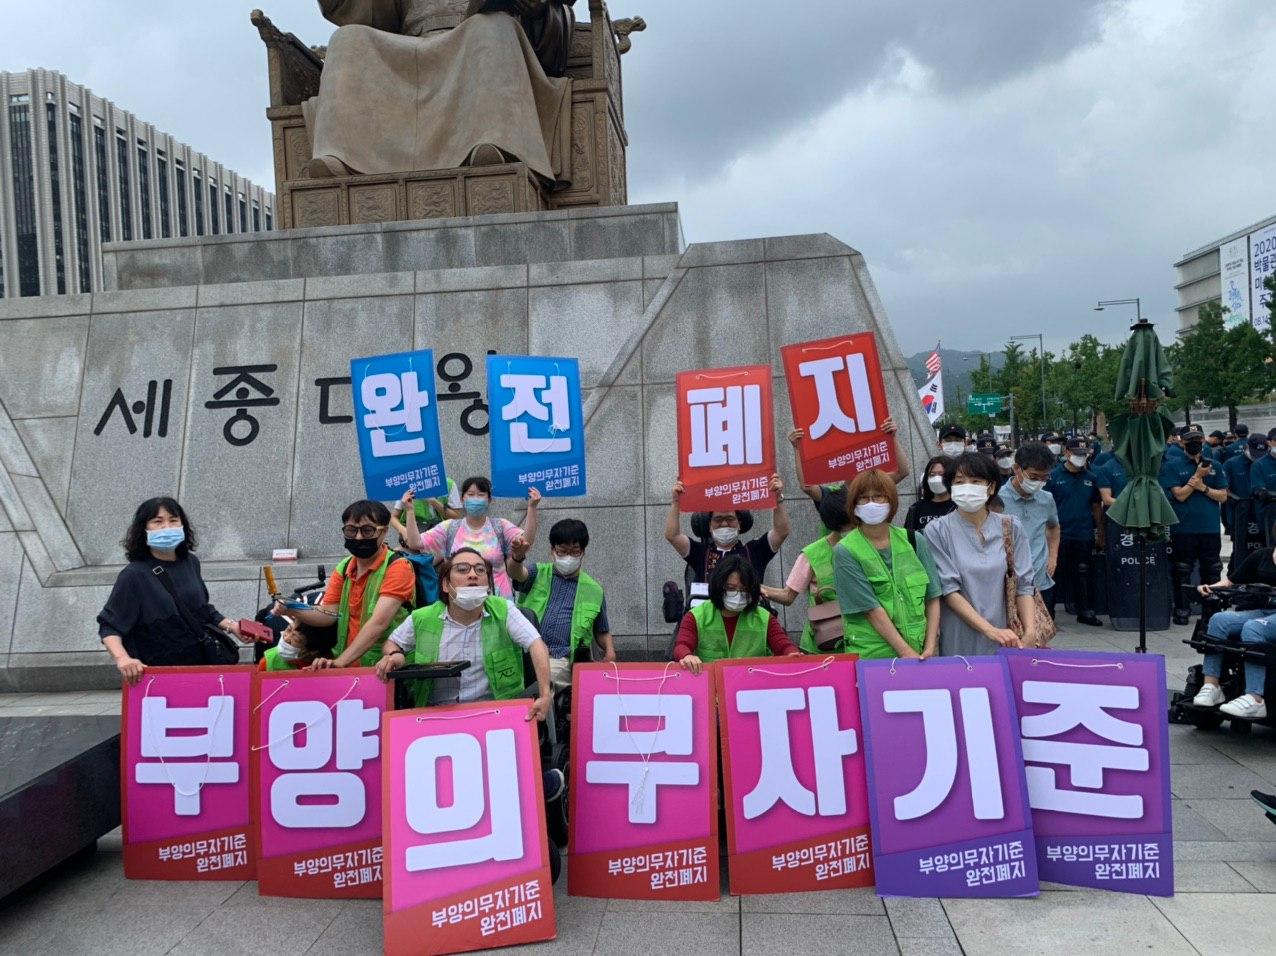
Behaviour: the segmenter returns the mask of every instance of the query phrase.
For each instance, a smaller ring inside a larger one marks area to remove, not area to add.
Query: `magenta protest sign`
[[[391,688],[370,669],[263,671],[256,673],[252,731],[255,843],[258,890],[261,895],[320,898],[382,898],[381,785],[380,732],[382,714],[391,707]]]
[[[121,767],[124,868],[127,878],[179,880],[205,879],[236,880],[253,879],[249,774],[249,714],[253,669],[249,666],[221,667],[148,667],[137,685],[124,685],[121,724]]]
[[[579,896],[638,899],[717,900],[720,894],[717,811],[718,776],[715,701],[711,675],[694,675],[670,664],[580,664],[573,667],[570,814],[569,893]]]
[[[873,885],[868,801],[854,655],[830,655],[824,658],[728,660],[714,663],[720,706],[731,892],[738,894],[793,892]]]
[[[1015,694],[1040,876],[1056,882],[1143,894],[1173,896],[1173,854],[1165,663],[1160,655],[1044,650],[1001,651],[1009,663]]]
[[[462,952],[552,939],[556,933],[536,723],[528,720],[530,700],[481,702],[390,712],[383,717],[383,830],[385,850],[384,941],[386,954],[433,954]]]
[[[1009,669],[1004,657],[862,661],[858,663],[878,893],[883,896],[989,897],[1032,895],[1038,891],[1037,865]]]

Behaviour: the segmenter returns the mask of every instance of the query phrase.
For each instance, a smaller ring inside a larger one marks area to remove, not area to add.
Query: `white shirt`
[[[472,665],[457,678],[434,679],[430,697],[430,705],[493,699],[483,660],[481,633],[482,619],[491,615],[485,608],[480,619],[468,625],[457,623],[446,610],[442,616],[443,626],[439,649],[438,661],[468,660]],[[511,600],[506,600],[509,607],[506,625],[510,638],[525,651],[541,636]],[[409,654],[415,648],[415,632],[411,615],[389,635],[389,640]]]

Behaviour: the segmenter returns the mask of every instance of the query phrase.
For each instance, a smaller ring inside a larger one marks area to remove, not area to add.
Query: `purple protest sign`
[[[1162,656],[1077,651],[1012,650],[1001,652],[1009,663],[1017,708],[1040,876],[1055,882],[1143,894],[1173,896],[1173,854],[1165,664]]]
[[[877,887],[880,896],[995,897],[1035,895],[1039,886],[1027,794],[1008,665],[1003,657],[860,661],[858,665]]]

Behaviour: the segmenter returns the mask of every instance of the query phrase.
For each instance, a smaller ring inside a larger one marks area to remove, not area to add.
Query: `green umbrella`
[[[1131,327],[1132,334],[1123,354],[1115,394],[1116,400],[1128,403],[1130,411],[1115,415],[1110,425],[1114,451],[1129,476],[1129,482],[1109,510],[1109,514],[1118,525],[1134,532],[1140,548],[1140,652],[1146,651],[1146,541],[1161,539],[1178,519],[1157,480],[1168,436],[1174,423],[1159,405],[1161,399],[1171,394],[1172,373],[1152,323],[1142,319]]]

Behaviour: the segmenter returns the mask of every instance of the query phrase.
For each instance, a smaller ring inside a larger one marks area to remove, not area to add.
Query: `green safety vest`
[[[889,569],[881,555],[858,528],[842,539],[839,546],[847,549],[862,567],[878,601],[909,646],[919,652],[924,645],[926,630],[926,594],[929,583],[929,576],[902,528],[890,525],[891,565]],[[881,636],[863,613],[842,615],[847,639],[846,650],[865,659],[896,658],[898,654]]]
[[[414,512],[416,516],[418,529],[421,533],[428,530],[442,521],[430,505],[431,499],[414,498],[413,505]],[[445,508],[455,486],[454,479],[446,478],[447,492],[441,499]]]
[[[504,700],[519,697],[524,689],[523,649],[508,635],[507,620],[510,605],[504,597],[492,596],[485,600],[480,630],[480,640],[484,667],[494,700]],[[442,618],[448,606],[442,601],[411,613],[416,646],[407,660],[407,664],[430,664],[438,662],[444,623]],[[432,684],[432,680],[421,680],[416,689],[416,706],[428,705]]]
[[[824,603],[836,600],[833,552],[834,545],[830,542],[828,536],[823,536],[802,549],[802,553],[806,556],[813,572],[813,589],[808,591],[808,606]],[[800,647],[804,652],[814,654],[820,652],[814,641],[814,631],[808,620],[804,626],[800,640]]]
[[[344,579],[337,620],[337,640],[333,653],[334,659],[343,653],[347,646],[350,620],[349,604],[352,582],[346,571],[354,557],[347,557],[338,564],[336,569]],[[361,628],[370,620],[375,608],[386,572],[391,562],[400,556],[395,552],[387,550],[386,556],[379,567],[372,571],[365,585],[363,606],[360,621]],[[360,657],[360,666],[375,666],[381,655],[381,649],[374,645]],[[399,611],[395,613],[383,636],[388,636],[390,632],[407,618],[410,609],[401,606]]]
[[[579,648],[588,646],[593,637],[594,623],[602,609],[604,594],[602,588],[595,579],[580,570],[577,577],[577,584],[572,613],[569,656],[573,657]],[[518,604],[534,612],[542,622],[549,600],[554,573],[553,563],[536,564],[536,576],[531,590],[520,598]]]
[[[759,606],[738,615],[734,638],[728,643],[724,620],[717,608],[708,600],[691,609],[691,613],[697,624],[699,638],[696,655],[705,663],[728,658],[742,658],[769,656],[767,640],[769,613]]]
[[[267,671],[279,671],[294,670],[299,668],[294,667],[292,662],[284,660],[280,654],[277,646],[266,650],[263,655]]]

